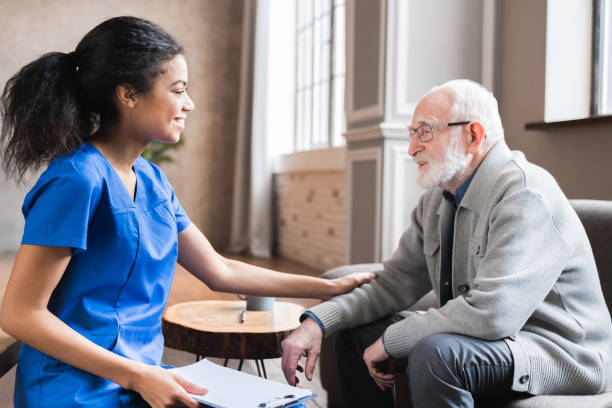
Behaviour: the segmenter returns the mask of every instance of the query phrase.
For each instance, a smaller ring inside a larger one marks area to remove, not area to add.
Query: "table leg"
[[[263,373],[263,378],[267,379],[267,375],[263,359],[257,360],[259,359],[255,359],[255,361],[259,378],[260,376],[261,378]],[[242,370],[244,359],[240,359],[239,364],[237,370],[240,371]],[[229,360],[229,358],[225,358],[224,363],[224,367],[227,367]],[[196,355],[196,361],[200,360],[204,357],[198,354],[199,355]],[[261,361],[261,369],[259,364]]]
[[[259,365],[259,360],[255,359],[256,366],[257,368],[258,376],[261,377],[261,373]]]

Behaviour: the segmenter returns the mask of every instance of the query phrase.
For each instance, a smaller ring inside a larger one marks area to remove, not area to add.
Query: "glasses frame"
[[[426,123],[422,124],[416,128],[412,128],[408,127],[409,133],[409,141],[411,141],[415,133],[419,139],[420,143],[427,143],[433,139],[433,132],[434,130],[446,127],[459,126],[465,125],[471,123],[471,121],[460,121],[456,122],[452,122],[432,125]],[[429,127],[432,131],[426,135],[423,127]]]

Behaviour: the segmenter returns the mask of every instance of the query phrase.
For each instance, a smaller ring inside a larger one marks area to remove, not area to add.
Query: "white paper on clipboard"
[[[262,378],[215,364],[205,358],[194,364],[170,370],[188,381],[207,389],[208,393],[202,396],[190,394],[195,400],[216,408],[273,408],[290,406],[313,397],[313,393],[309,390],[295,387]]]

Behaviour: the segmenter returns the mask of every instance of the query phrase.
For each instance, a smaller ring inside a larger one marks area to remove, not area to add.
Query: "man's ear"
[[[137,101],[137,93],[131,85],[127,84],[120,84],[115,88],[115,92],[118,100],[120,104],[126,107],[132,108],[136,105]]]
[[[472,121],[469,125],[468,123],[469,136],[467,148],[468,153],[476,154],[485,140],[485,131],[484,127],[481,122],[477,121]]]

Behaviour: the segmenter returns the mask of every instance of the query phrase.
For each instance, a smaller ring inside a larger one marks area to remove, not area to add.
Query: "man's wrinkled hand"
[[[301,372],[305,371],[302,367],[298,365],[301,358],[306,357],[305,375],[308,380],[312,380],[313,373],[315,368],[316,362],[320,353],[323,334],[321,329],[315,321],[309,317],[288,337],[281,343],[282,349],[282,369],[287,382],[291,385],[295,386],[299,381],[296,376],[296,370]]]
[[[384,348],[381,337],[364,351],[363,359],[368,369],[369,373],[379,388],[383,391],[388,388],[392,387],[395,381],[395,374],[390,370],[386,370],[382,368],[389,359],[390,357]]]

